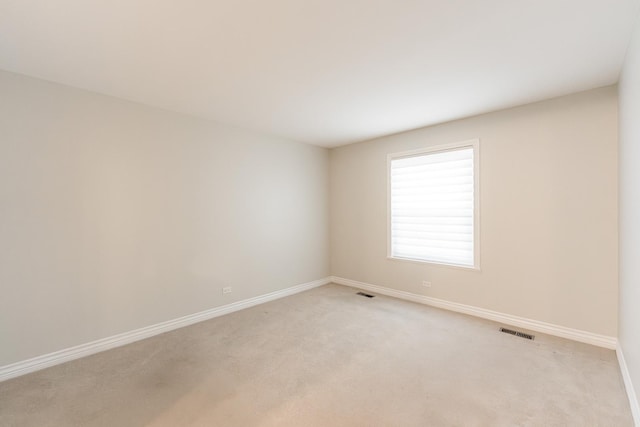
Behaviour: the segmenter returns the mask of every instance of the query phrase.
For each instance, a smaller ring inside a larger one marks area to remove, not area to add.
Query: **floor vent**
[[[368,298],[372,298],[376,296],[362,292],[357,292],[357,295],[363,296]]]
[[[516,331],[505,328],[500,328],[500,332],[507,333],[513,335],[531,340],[534,340],[535,336],[530,334],[528,334],[521,332]]]

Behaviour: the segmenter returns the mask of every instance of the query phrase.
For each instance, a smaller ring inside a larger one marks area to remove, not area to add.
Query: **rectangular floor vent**
[[[372,298],[376,296],[362,292],[357,292],[357,295],[363,296],[368,298]]]
[[[516,331],[501,327],[500,330],[501,332],[506,333],[513,335],[531,340],[534,340],[535,336],[530,334],[527,334],[522,332]]]

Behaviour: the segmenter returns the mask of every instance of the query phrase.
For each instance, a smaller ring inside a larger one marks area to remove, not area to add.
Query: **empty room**
[[[90,1],[0,0],[0,426],[332,426],[589,426],[640,427],[640,0],[460,0]]]

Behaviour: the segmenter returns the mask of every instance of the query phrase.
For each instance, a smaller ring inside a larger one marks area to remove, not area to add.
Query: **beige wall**
[[[258,134],[0,71],[0,316],[0,366],[10,363],[324,277],[329,273],[328,244],[328,150]],[[233,286],[233,292],[223,297],[221,287]]]
[[[620,281],[619,340],[636,393],[640,393],[640,189],[640,20],[636,25],[633,38],[629,47],[619,86],[620,108],[620,153],[619,157],[620,205],[619,225],[620,229]]]
[[[331,150],[331,258],[333,275],[496,311],[609,336],[617,336],[617,99],[615,86],[596,90],[408,132]],[[481,272],[387,259],[387,193],[386,154],[474,138],[480,138],[480,192]],[[432,281],[431,289],[420,287],[424,279]]]

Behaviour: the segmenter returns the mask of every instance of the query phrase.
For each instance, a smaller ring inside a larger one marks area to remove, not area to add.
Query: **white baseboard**
[[[467,305],[393,289],[385,287],[333,276],[331,278],[332,282],[406,300],[470,315],[506,324],[577,341],[610,349],[616,349],[617,338],[588,332],[560,326],[525,318]]]
[[[629,401],[634,421],[635,426],[640,427],[640,405],[632,383],[629,371],[624,357],[622,348],[619,342],[616,348],[616,353],[624,383],[627,394]]]
[[[236,302],[178,318],[94,341],[40,356],[0,367],[0,381],[2,381],[66,362],[124,345],[196,323],[288,296],[330,283],[330,277],[294,286],[259,296]]]

